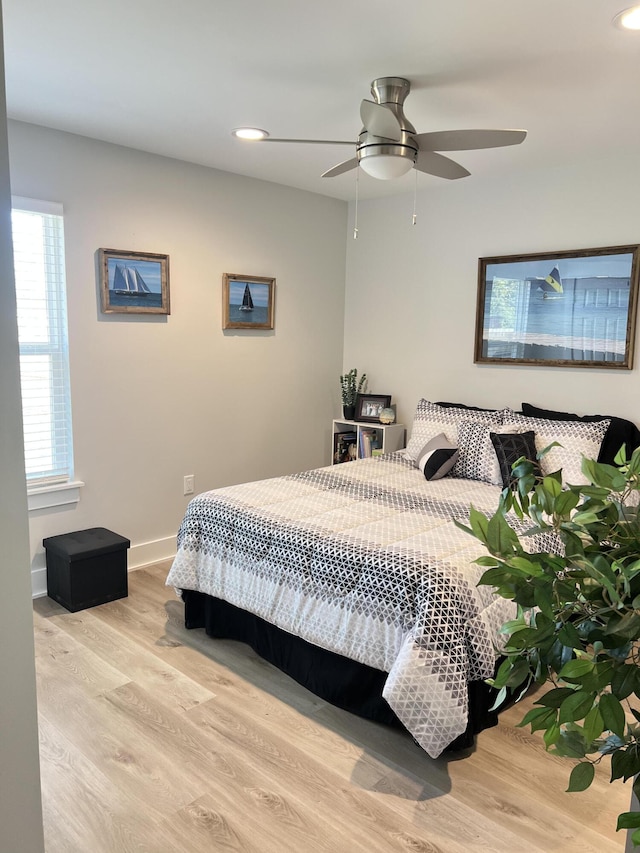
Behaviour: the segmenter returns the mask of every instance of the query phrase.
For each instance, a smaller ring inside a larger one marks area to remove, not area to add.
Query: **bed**
[[[291,475],[227,487],[199,495],[190,502],[178,534],[178,550],[167,580],[185,600],[185,626],[203,628],[212,636],[242,640],[316,694],[348,710],[382,722],[403,725],[423,749],[434,759],[446,749],[470,746],[476,733],[497,721],[487,680],[495,673],[502,624],[513,616],[512,604],[477,584],[483,570],[473,561],[485,552],[478,542],[455,525],[455,519],[467,521],[470,504],[489,515],[494,512],[514,455],[533,442],[538,450],[555,440],[563,443],[543,460],[543,473],[562,467],[569,482],[579,482],[581,455],[610,461],[624,439],[629,446],[640,439],[631,422],[597,416],[589,420],[547,411],[481,410],[421,400],[418,404],[406,450]],[[531,545],[537,550],[558,547],[555,542],[540,539]]]

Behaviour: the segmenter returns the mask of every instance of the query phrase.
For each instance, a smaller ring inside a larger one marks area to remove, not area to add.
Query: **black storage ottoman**
[[[43,543],[46,553],[48,595],[72,612],[88,608],[124,597],[128,595],[127,572],[127,551],[131,541],[105,528],[92,528],[66,534],[45,538]]]

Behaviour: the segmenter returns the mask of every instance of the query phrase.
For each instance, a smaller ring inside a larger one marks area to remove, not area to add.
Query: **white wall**
[[[640,423],[640,357],[636,351],[636,367],[631,371],[603,369],[473,365],[478,257],[640,243],[638,204],[640,173],[637,162],[617,159],[524,175],[508,184],[471,177],[455,182],[431,183],[418,195],[418,225],[411,226],[412,195],[359,203],[357,241],[348,240],[345,336],[345,365],[370,372],[372,393],[392,393],[398,404],[399,419],[410,425],[417,399],[458,401],[476,405],[517,407],[524,401],[562,410],[620,415]]]
[[[12,191],[16,195],[58,201],[64,205],[73,420],[76,476],[86,483],[78,506],[70,510],[30,513],[32,566],[40,590],[44,590],[42,537],[94,526],[104,526],[131,539],[130,566],[162,558],[174,551],[176,533],[188,499],[183,496],[183,475],[195,473],[196,491],[316,467],[329,462],[331,420],[339,411],[338,377],[342,367],[346,204],[324,197],[30,125],[9,122]],[[94,253],[100,247],[163,253],[170,255],[171,316],[167,317],[100,314]],[[276,277],[275,331],[271,332],[221,331],[221,281],[224,272]]]
[[[25,475],[24,471],[16,316],[11,243],[9,174],[4,93],[4,70],[0,11],[0,401],[0,540],[2,544],[1,574],[3,603],[0,625],[0,683],[2,687],[0,706],[0,850],[37,852],[44,850],[40,789],[32,615],[28,570],[29,562]]]

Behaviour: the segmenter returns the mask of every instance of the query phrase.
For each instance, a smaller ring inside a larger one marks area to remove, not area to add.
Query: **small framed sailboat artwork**
[[[275,278],[224,273],[223,278],[223,316],[222,329],[233,329],[270,330],[274,328],[274,314]]]
[[[102,313],[170,314],[169,281],[169,255],[116,250],[100,248],[98,253],[100,277],[101,303]]]

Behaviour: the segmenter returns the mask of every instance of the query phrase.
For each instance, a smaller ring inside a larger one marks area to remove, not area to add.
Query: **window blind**
[[[12,202],[12,222],[22,396],[27,485],[32,488],[66,482],[73,477],[73,464],[64,253],[64,239],[62,205],[13,197]]]

